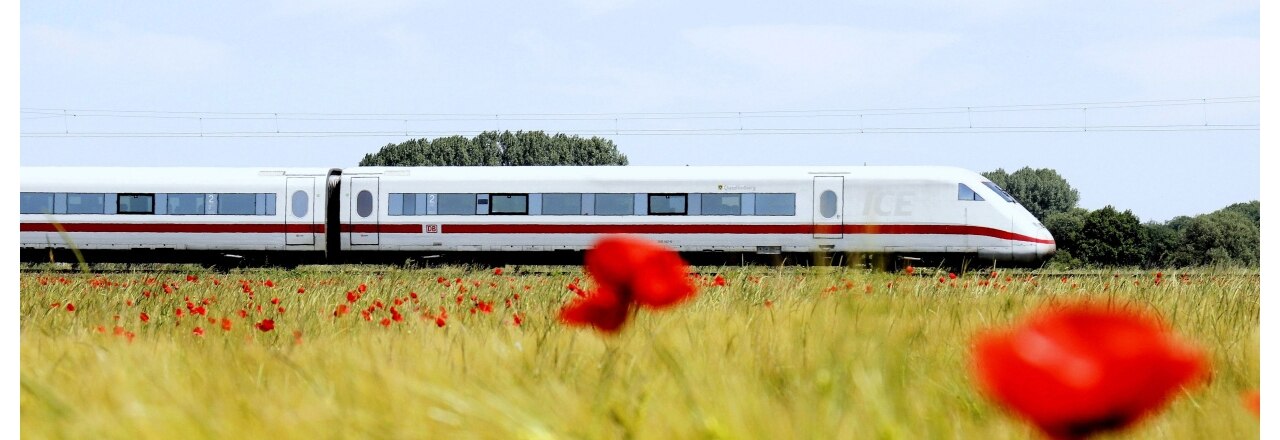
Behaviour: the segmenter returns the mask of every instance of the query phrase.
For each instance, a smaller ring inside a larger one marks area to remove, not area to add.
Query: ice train
[[[89,261],[254,261],[284,264],[307,262],[395,261],[443,256],[482,256],[517,262],[572,261],[600,235],[614,233],[638,234],[666,244],[693,259],[706,255],[760,258],[858,255],[891,261],[987,262],[1006,265],[1037,265],[1055,252],[1055,242],[1047,229],[1009,194],[977,173],[954,167],[864,166],[860,167],[736,166],[704,167],[585,167],[549,166],[537,167],[186,168],[28,167],[21,168],[20,222],[22,257],[27,261],[70,260],[73,247]]]

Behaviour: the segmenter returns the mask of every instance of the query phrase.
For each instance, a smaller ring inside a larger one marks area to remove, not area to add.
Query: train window
[[[541,215],[582,215],[582,194],[574,193],[567,194],[559,193],[542,194],[542,198]]]
[[[649,194],[649,208],[648,213],[651,215],[685,215],[687,211],[687,194]]]
[[[709,193],[701,195],[701,215],[742,215],[742,199],[741,194],[722,194]]]
[[[54,196],[52,193],[42,193],[22,192],[20,198],[20,214],[53,214]]]
[[[291,196],[291,212],[294,217],[299,218],[303,218],[307,215],[309,207],[309,197],[306,191],[298,190]]]
[[[965,184],[959,184],[959,189],[958,200],[967,201],[985,201],[982,197]]]
[[[995,193],[1008,202],[1017,203],[1017,201],[1009,194],[993,182],[986,181],[982,183],[995,192]]]
[[[257,194],[231,193],[219,194],[218,200],[217,213],[220,215],[254,215],[257,213],[256,208]]]
[[[472,193],[450,194],[443,193],[438,195],[437,204],[437,214],[442,215],[476,215],[476,195]]]
[[[819,201],[819,210],[822,217],[827,218],[833,218],[836,214],[837,210],[838,198],[834,191],[831,190],[827,190],[821,193]]]
[[[622,215],[635,215],[634,209],[635,196],[629,193],[623,194],[611,194],[599,193],[595,195],[595,215],[617,216]]]
[[[764,216],[795,216],[795,193],[757,193],[755,199],[755,215]]]
[[[173,215],[199,215],[206,214],[206,194],[176,194],[172,193],[167,195],[167,204],[166,202],[167,213]]]
[[[117,213],[122,214],[152,214],[154,211],[154,194],[117,194]]]
[[[72,193],[67,195],[67,214],[103,214],[105,211],[105,194],[84,194]]]
[[[491,194],[489,198],[490,202],[489,207],[489,214],[510,215],[524,215],[528,213],[528,195],[524,194]]]
[[[356,214],[363,218],[369,217],[373,211],[373,197],[370,191],[366,190],[362,190],[357,194],[356,201]]]

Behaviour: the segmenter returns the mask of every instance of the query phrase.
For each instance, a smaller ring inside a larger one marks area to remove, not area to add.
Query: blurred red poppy
[[[192,332],[195,336],[203,336],[204,334],[204,330],[200,327],[195,327]]]
[[[274,323],[272,319],[265,319],[260,322],[256,324],[255,323],[255,327],[261,331],[268,332],[274,329]]]
[[[140,320],[145,323],[149,321],[149,315],[145,312],[141,312],[139,316]]]
[[[1126,427],[1159,409],[1183,387],[1207,378],[1208,362],[1204,354],[1176,337],[1158,320],[1131,310],[1110,309],[1092,304],[1078,304],[1042,311],[1009,330],[979,335],[974,349],[977,378],[985,391],[1005,406],[1027,419],[1053,438],[1081,438],[1099,432]]]
[[[572,325],[590,325],[606,332],[616,332],[625,322],[633,305],[660,308],[668,307],[693,296],[698,290],[688,275],[688,267],[676,252],[660,244],[636,237],[623,235],[611,235],[601,239],[586,253],[585,260],[586,271],[596,280],[596,287],[584,296],[576,298],[561,311],[560,320]]]
[[[1246,392],[1243,398],[1245,407],[1253,413],[1256,417],[1260,417],[1260,391]]]

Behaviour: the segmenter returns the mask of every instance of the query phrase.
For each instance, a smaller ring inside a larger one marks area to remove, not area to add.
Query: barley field
[[[91,274],[34,269],[20,274],[21,433],[26,438],[646,438],[932,438],[1019,439],[1039,436],[1035,429],[989,400],[975,385],[971,344],[978,332],[1002,327],[1047,304],[1083,301],[1124,304],[1157,312],[1179,335],[1203,348],[1210,357],[1212,379],[1180,393],[1169,406],[1114,438],[1258,438],[1259,420],[1242,402],[1242,395],[1259,388],[1259,279],[1257,271],[1043,273],[999,270],[961,274],[918,269],[912,275],[847,268],[699,267],[698,296],[667,310],[639,310],[617,334],[564,325],[557,318],[560,309],[592,281],[578,268],[428,268],[306,266],[293,270],[122,272]]]

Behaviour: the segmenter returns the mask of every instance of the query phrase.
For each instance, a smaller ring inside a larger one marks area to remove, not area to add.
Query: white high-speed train
[[[177,261],[232,257],[265,258],[269,262],[403,260],[438,255],[466,255],[537,262],[587,249],[601,234],[631,233],[661,242],[689,255],[857,254],[938,260],[1038,264],[1056,251],[1050,232],[1002,189],[973,171],[950,167],[627,167],[361,167],[341,169],[305,168],[99,168],[27,167],[21,169],[21,245],[24,260],[45,261],[76,247],[90,261]]]

